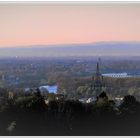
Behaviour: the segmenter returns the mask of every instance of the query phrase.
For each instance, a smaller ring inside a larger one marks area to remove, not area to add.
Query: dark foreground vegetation
[[[43,97],[40,94],[20,98],[18,99],[9,99],[1,106],[0,111],[0,135],[3,136],[11,136],[9,135],[16,136],[123,136],[128,135],[126,136],[131,136],[135,135],[136,136],[140,135],[140,103],[136,101],[135,97],[130,95],[125,96],[122,104],[117,108],[113,100],[109,100],[104,91],[97,99],[94,103],[87,104],[83,104],[77,101],[67,100],[55,100],[50,102],[46,104]]]

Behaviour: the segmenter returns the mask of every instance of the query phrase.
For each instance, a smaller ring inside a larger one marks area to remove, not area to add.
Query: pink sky
[[[100,41],[140,41],[140,4],[79,4],[40,4],[26,4],[2,4],[1,2],[0,7],[0,46],[13,46],[22,45],[45,44],[56,44],[79,43],[86,43]]]

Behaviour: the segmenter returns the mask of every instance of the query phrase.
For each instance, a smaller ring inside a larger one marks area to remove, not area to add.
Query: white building
[[[98,99],[94,97],[90,98],[88,98],[86,102],[87,103],[89,103],[94,102]]]
[[[49,91],[47,92],[51,93],[57,94],[57,86],[50,86],[46,85],[44,86],[40,86],[39,88],[41,92]]]
[[[83,103],[87,103],[85,102],[89,99],[87,98],[81,98],[80,97],[79,102]]]
[[[95,97],[91,97],[89,98],[83,98],[79,99],[79,102],[84,103],[88,103],[95,102],[97,99]]]
[[[114,99],[116,106],[120,106],[123,101],[123,97],[115,97],[115,101]]]
[[[102,76],[107,77],[119,78],[123,78],[132,77],[125,72],[123,73],[108,73],[102,74]]]

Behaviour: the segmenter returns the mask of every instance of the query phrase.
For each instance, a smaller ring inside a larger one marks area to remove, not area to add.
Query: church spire
[[[100,71],[99,62],[97,62],[96,69],[96,76],[100,76],[101,75]]]
[[[103,85],[105,85],[103,83],[103,79],[100,69],[100,65],[101,61],[99,57],[98,60],[99,61],[97,61],[95,75],[93,77],[93,85],[96,96],[97,95],[101,93]]]

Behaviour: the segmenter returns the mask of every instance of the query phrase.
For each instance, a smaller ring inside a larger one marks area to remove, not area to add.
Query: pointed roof
[[[96,67],[96,76],[100,76],[101,75],[100,71],[99,62],[97,62]]]

